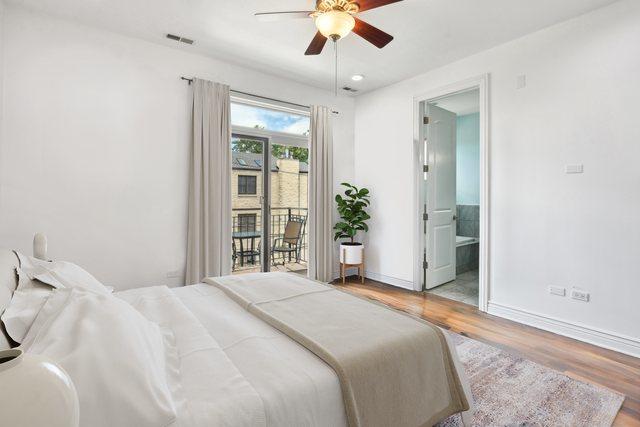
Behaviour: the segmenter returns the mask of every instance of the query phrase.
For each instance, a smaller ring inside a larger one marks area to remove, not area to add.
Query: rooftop
[[[260,171],[262,168],[263,158],[262,154],[242,152],[232,151],[232,169],[243,170],[253,170]],[[278,172],[277,161],[278,160],[275,156],[271,156],[270,160],[271,170],[273,172]],[[300,162],[300,173],[308,173],[308,164],[304,162]]]

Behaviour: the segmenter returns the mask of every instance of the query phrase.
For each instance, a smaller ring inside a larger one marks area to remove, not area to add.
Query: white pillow
[[[106,287],[87,271],[75,264],[62,261],[48,262],[24,255],[15,251],[20,261],[20,267],[16,269],[18,276],[18,286],[14,292],[10,303],[0,318],[4,324],[7,334],[17,343],[21,343],[29,330],[33,322],[49,296],[54,289],[79,288],[102,294],[108,294],[112,292],[113,288]]]
[[[25,273],[33,280],[37,280],[58,289],[63,288],[80,288],[100,293],[110,293],[114,289],[106,287],[91,274],[74,263],[62,261],[44,261],[16,252],[20,262],[20,269]]]
[[[2,314],[1,319],[4,324],[7,334],[17,343],[21,343],[26,335],[39,312],[52,292],[52,288],[48,285],[33,281],[19,268],[15,268],[18,275],[18,286],[14,292],[9,305]]]
[[[96,427],[118,426],[155,427],[172,425],[177,417],[172,392],[179,384],[179,360],[171,332],[161,328],[147,319],[129,304],[113,295],[96,293],[75,288],[57,290],[53,292],[44,305],[21,347],[28,353],[45,355],[61,366],[70,376],[78,393],[80,408],[80,425]]]

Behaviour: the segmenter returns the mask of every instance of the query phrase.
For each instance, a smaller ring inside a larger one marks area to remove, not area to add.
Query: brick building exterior
[[[247,231],[260,228],[262,223],[261,212],[261,197],[263,193],[262,170],[262,154],[232,152],[232,202],[234,231]],[[271,180],[270,196],[272,212],[272,216],[278,216],[286,214],[290,208],[293,214],[306,215],[306,209],[308,205],[308,165],[295,159],[277,159],[272,156],[271,161],[270,182]]]

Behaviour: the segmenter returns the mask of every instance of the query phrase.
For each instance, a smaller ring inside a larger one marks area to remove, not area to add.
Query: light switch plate
[[[516,89],[522,89],[526,87],[527,86],[527,82],[526,75],[520,75],[516,77]]]
[[[565,172],[568,174],[579,174],[583,173],[585,167],[581,164],[570,164],[565,166]]]

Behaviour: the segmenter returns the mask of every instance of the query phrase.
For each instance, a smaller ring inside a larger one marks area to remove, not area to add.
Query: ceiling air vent
[[[342,88],[343,90],[354,93],[358,92],[358,90],[347,86],[346,86]]]
[[[178,36],[173,34],[167,34],[166,37],[167,38],[172,40],[181,42],[187,44],[191,45],[195,42],[193,40],[183,37]]]

